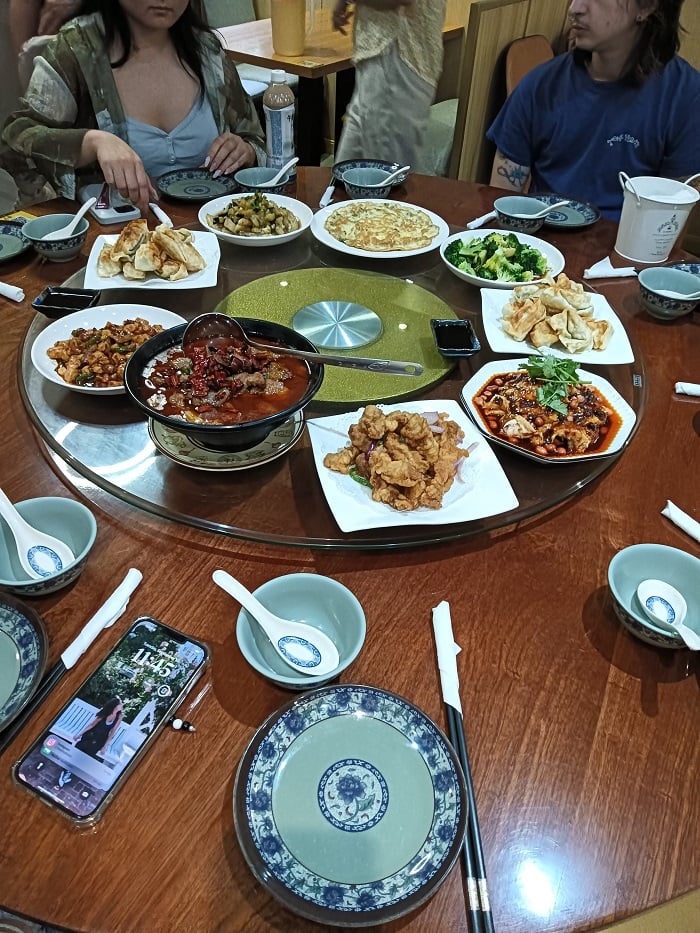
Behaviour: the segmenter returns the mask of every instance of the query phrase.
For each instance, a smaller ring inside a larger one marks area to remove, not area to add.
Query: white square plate
[[[331,470],[322,464],[326,454],[336,452],[349,444],[348,427],[358,421],[364,409],[307,421],[315,462],[324,494],[335,519],[343,532],[396,526],[453,524],[479,519],[511,510],[518,506],[518,500],[494,453],[459,404],[452,400],[425,400],[378,406],[386,411],[399,410],[414,412],[444,412],[463,429],[465,435],[461,445],[465,449],[475,442],[479,442],[445,496],[441,508],[435,510],[423,507],[412,511],[401,512],[371,498],[371,489],[357,482],[349,476]]]
[[[165,290],[214,287],[217,283],[220,254],[219,242],[215,234],[192,230],[194,237],[194,245],[206,262],[205,269],[189,274],[186,278],[175,281],[166,281],[153,274],[146,273],[146,279],[142,281],[127,280],[121,273],[111,277],[102,277],[97,274],[97,263],[99,255],[105,243],[112,244],[116,242],[118,235],[99,235],[96,239],[89,256],[84,279],[84,287],[93,289],[128,288]]]
[[[579,353],[570,353],[559,343],[538,351],[527,338],[523,341],[517,341],[506,333],[502,327],[502,309],[512,297],[513,293],[497,289],[481,288],[483,322],[485,333],[489,345],[494,352],[513,354],[522,353],[526,355],[541,352],[561,358],[571,358],[580,363],[605,365],[630,363],[634,361],[634,354],[624,326],[604,296],[590,292],[595,320],[606,319],[613,325],[613,333],[605,350],[591,350]]]

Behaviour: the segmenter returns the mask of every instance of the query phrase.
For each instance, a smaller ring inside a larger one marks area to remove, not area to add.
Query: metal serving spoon
[[[75,561],[75,556],[68,545],[56,538],[34,528],[17,511],[2,489],[0,489],[0,513],[9,527],[15,539],[19,561],[26,574],[33,579],[40,579],[66,568]]]
[[[282,659],[298,672],[309,675],[325,675],[336,669],[339,663],[339,652],[333,641],[321,631],[301,620],[295,621],[280,618],[265,608],[249,590],[224,570],[216,570],[212,575],[213,581],[226,592],[237,600],[257,621]]]
[[[700,636],[683,623],[687,613],[687,604],[683,596],[677,589],[661,580],[651,579],[645,579],[637,586],[637,594],[640,604],[651,621],[678,634],[689,648],[696,650],[700,650]]]
[[[362,187],[371,188],[380,188],[390,184],[402,174],[410,171],[411,167],[410,165],[406,165],[395,170],[380,182],[374,183],[363,184]]]
[[[269,350],[313,362],[389,374],[417,376],[423,372],[423,367],[418,363],[367,358],[338,356],[290,348],[286,346],[282,349],[249,337],[239,322],[225,314],[217,312],[210,312],[197,317],[186,326],[182,340],[183,352],[188,353],[187,348],[197,341],[223,337],[244,342],[257,349]]]
[[[282,179],[289,169],[293,167],[299,161],[299,157],[294,157],[287,162],[269,181],[261,182],[256,187],[270,187],[276,185]]]
[[[97,198],[93,197],[86,201],[70,222],[63,227],[55,231],[46,234],[42,237],[42,241],[54,241],[66,238],[73,234],[80,221],[87,212],[96,202]]]

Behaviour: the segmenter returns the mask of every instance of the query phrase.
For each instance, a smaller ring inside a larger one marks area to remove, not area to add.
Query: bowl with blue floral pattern
[[[288,909],[308,919],[329,926],[368,926],[389,922],[412,911],[434,894],[448,875],[463,845],[468,805],[463,774],[448,739],[424,712],[399,695],[376,687],[361,685],[332,685],[306,692],[271,715],[255,734],[239,763],[234,789],[234,815],[236,831],[245,859],[258,881]]]
[[[2,592],[0,596],[0,733],[22,711],[33,695],[43,674],[48,654],[48,640],[42,619],[36,611],[8,593]]]

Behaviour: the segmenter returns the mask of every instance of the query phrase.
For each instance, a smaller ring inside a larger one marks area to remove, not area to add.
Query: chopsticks
[[[40,707],[70,668],[74,665],[103,629],[112,625],[124,612],[132,593],[143,577],[141,572],[131,567],[122,582],[85,625],[79,634],[63,653],[51,670],[45,674],[35,692],[22,711],[0,735],[0,755],[6,749],[33,715]]]
[[[473,782],[468,754],[460,699],[456,655],[461,649],[454,642],[449,605],[445,600],[433,609],[433,622],[442,692],[446,707],[449,738],[464,773],[468,805],[467,830],[462,852],[466,875],[467,897],[472,933],[495,933],[486,879],[485,862],[477,812]]]

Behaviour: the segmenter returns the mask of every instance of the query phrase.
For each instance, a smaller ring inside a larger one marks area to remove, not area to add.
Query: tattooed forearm
[[[530,175],[530,171],[529,166],[525,166],[515,163],[508,159],[500,151],[495,155],[491,178],[491,184],[498,187],[507,188],[518,191],[524,190]]]

